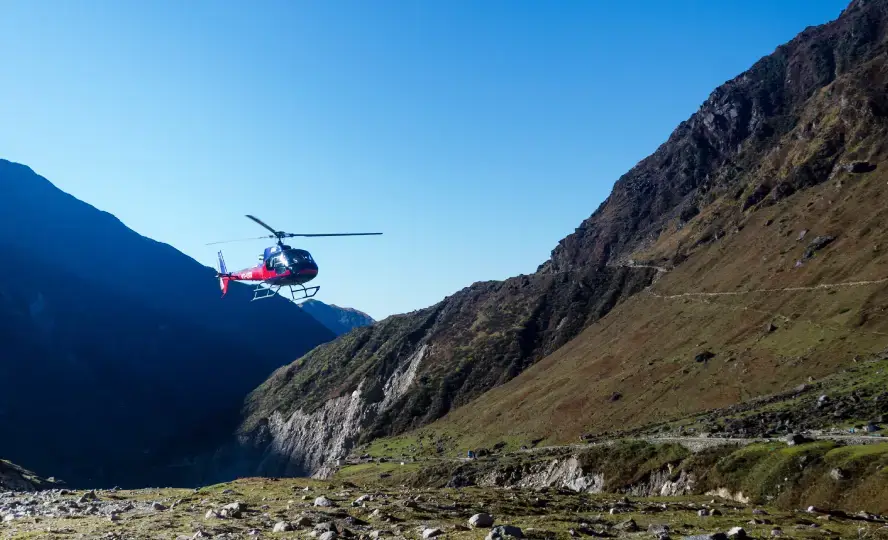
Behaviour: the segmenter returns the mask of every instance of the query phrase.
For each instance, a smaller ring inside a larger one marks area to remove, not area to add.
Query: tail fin
[[[221,251],[218,252],[219,267],[220,271],[219,272],[220,288],[222,291],[222,297],[226,296],[230,279],[227,275],[228,273],[223,256]]]

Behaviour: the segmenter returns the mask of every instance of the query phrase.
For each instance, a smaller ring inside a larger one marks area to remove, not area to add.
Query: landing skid
[[[291,293],[292,301],[297,302],[315,296],[320,287],[316,286],[307,288],[303,285],[287,285]],[[254,288],[254,295],[251,302],[271,297],[275,295],[284,286],[280,285],[272,285],[264,286],[260,284]]]

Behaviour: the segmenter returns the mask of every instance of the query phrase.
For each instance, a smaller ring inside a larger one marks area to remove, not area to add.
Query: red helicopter
[[[219,266],[218,276],[223,298],[227,292],[230,281],[249,281],[258,282],[254,290],[253,301],[270,297],[277,293],[284,286],[289,287],[293,301],[303,300],[314,296],[321,287],[317,286],[305,288],[305,284],[315,278],[318,273],[318,266],[309,252],[303,249],[296,249],[284,244],[281,239],[295,237],[348,236],[379,235],[383,233],[334,233],[300,234],[277,231],[253,215],[245,216],[270,231],[272,235],[240,240],[213,242],[208,245],[238,241],[277,238],[277,245],[265,248],[260,258],[260,264],[254,267],[235,272],[228,272],[221,251],[218,252]]]

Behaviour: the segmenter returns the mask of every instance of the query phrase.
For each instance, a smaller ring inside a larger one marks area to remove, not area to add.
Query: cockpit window
[[[286,250],[285,254],[288,261],[292,264],[303,262],[313,262],[311,255],[306,251],[297,249]]]

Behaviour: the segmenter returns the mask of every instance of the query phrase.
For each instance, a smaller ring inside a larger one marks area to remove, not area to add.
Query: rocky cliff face
[[[324,303],[313,298],[301,303],[300,307],[337,335],[341,335],[355,328],[363,326],[367,326],[374,323],[374,319],[365,313],[352,308],[345,308],[334,305]]]
[[[500,387],[563,346],[660,276],[717,240],[744,228],[744,216],[778,204],[795,194],[826,182],[849,160],[877,160],[884,152],[885,117],[888,104],[885,94],[885,42],[888,1],[853,1],[837,21],[805,31],[739,76],[716,89],[697,112],[679,126],[661,147],[618,180],[610,196],[574,233],[562,240],[535,274],[499,282],[474,284],[430,308],[386,320],[369,329],[358,329],[278,371],[249,397],[239,434],[242,444],[255,449],[275,471],[286,471],[290,462],[310,474],[321,466],[316,456],[336,457],[352,442],[401,433],[436,420],[496,387]],[[333,410],[346,411],[345,401],[364,412],[350,415],[346,438],[305,431],[309,416],[318,421]],[[625,322],[642,343],[655,322],[640,316]],[[534,392],[539,400],[563,385],[548,378]],[[582,376],[561,373],[561,383],[584,387]],[[578,415],[572,397],[559,406],[560,415]],[[512,410],[525,406],[523,394],[510,396]],[[464,418],[473,416],[470,407],[461,407]],[[483,410],[495,410],[490,398]],[[681,321],[678,312],[667,322]]]
[[[630,253],[656,241],[659,236],[670,233],[668,222],[686,222],[701,212],[702,208],[726,194],[743,199],[743,206],[748,208],[766,199],[777,200],[796,190],[825,181],[836,157],[840,139],[834,138],[825,141],[819,154],[792,165],[782,179],[771,178],[759,185],[747,185],[760,167],[762,158],[777,145],[781,138],[799,125],[801,108],[823,88],[843,75],[862,68],[869,62],[885,53],[888,3],[880,0],[852,1],[837,21],[807,29],[741,74],[713,91],[697,112],[678,126],[665,143],[620,178],[603,204],[570,235],[560,241],[540,272],[558,272],[579,266],[604,264],[624,260]],[[880,116],[886,112],[883,92],[864,105]],[[816,124],[809,124],[809,136],[822,128]]]

